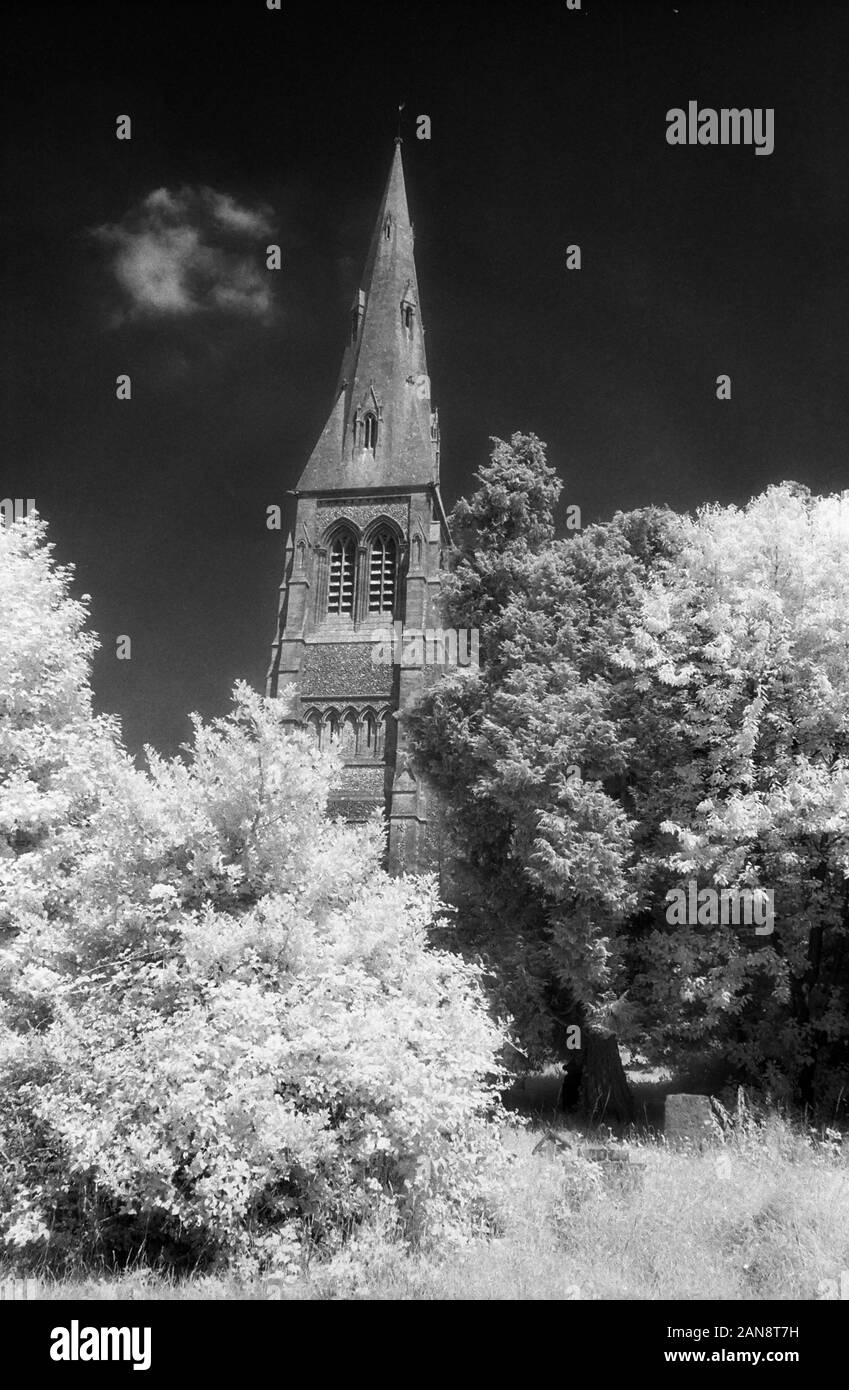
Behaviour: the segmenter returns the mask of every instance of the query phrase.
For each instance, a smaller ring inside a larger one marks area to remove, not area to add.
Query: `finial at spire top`
[[[396,145],[403,143],[401,135],[401,114],[405,107],[405,103],[401,103],[398,107],[398,125],[397,134],[395,140]]]

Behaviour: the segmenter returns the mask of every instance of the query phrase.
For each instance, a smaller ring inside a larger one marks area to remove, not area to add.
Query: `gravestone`
[[[646,1167],[646,1163],[632,1163],[629,1150],[622,1148],[606,1146],[601,1148],[595,1147],[583,1147],[578,1150],[579,1155],[587,1160],[601,1165],[601,1173],[607,1189],[621,1192],[633,1190],[642,1186]]]
[[[699,1149],[716,1141],[719,1136],[719,1129],[712,1110],[710,1098],[704,1094],[669,1094],[665,1100],[665,1120],[664,1131],[668,1142],[677,1146],[691,1146]]]

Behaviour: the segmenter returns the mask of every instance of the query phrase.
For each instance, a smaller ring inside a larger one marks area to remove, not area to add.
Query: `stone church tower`
[[[436,826],[428,823],[428,790],[411,765],[396,714],[417,697],[432,673],[423,665],[427,646],[406,650],[402,665],[397,642],[390,665],[376,633],[395,627],[420,631],[439,626],[437,599],[441,558],[449,536],[439,489],[439,429],[432,403],[401,151],[398,139],[361,283],[351,306],[347,344],[329,418],[300,477],[291,509],[277,635],[273,645],[266,693],[272,696],[292,684],[296,691],[296,713],[322,745],[338,739],[344,766],[341,783],[334,791],[331,810],[349,820],[363,819],[379,806],[386,812],[389,828],[388,863],[392,872],[413,872],[434,866]]]

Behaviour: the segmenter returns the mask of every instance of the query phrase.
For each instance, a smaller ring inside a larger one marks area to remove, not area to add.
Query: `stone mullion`
[[[369,581],[368,564],[368,548],[364,545],[359,545],[357,549],[357,565],[355,579],[354,621],[356,627],[364,620],[368,611],[368,585]]]

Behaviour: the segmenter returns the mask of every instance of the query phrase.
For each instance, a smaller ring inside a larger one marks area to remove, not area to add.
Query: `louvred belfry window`
[[[352,536],[344,534],[336,537],[331,547],[328,598],[328,613],[349,614],[353,612],[356,545]]]
[[[369,583],[369,612],[392,612],[394,608],[397,564],[397,553],[395,541],[388,532],[379,532],[372,542],[370,556]]]

